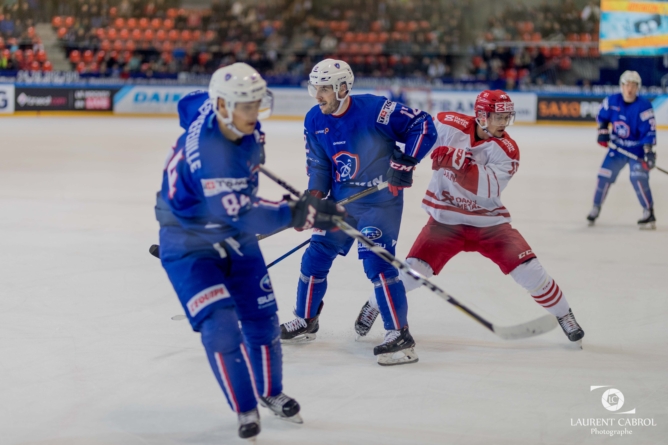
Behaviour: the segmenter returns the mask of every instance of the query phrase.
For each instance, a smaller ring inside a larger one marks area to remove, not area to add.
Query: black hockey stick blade
[[[155,244],[152,244],[149,249],[149,253],[153,256],[159,259],[160,257],[160,246]]]

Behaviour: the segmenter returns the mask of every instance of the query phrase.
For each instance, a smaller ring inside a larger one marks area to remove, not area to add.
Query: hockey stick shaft
[[[637,156],[634,154],[624,149],[617,146],[613,143],[609,141],[608,147],[631,159],[636,161],[640,161],[641,159]],[[657,166],[654,167],[658,170],[662,172],[668,174],[668,171],[661,168]]]
[[[448,302],[456,307],[489,330],[502,338],[507,339],[521,338],[540,334],[556,327],[556,317],[546,316],[525,324],[511,327],[497,327],[487,320],[455,299],[412,268],[406,263],[396,258],[386,250],[376,244],[340,218],[335,217],[334,222],[339,229],[359,242],[379,257],[410,276],[424,286]],[[301,193],[263,167],[259,170],[298,198]]]
[[[387,181],[385,181],[352,195],[337,202],[336,204],[345,205],[388,187]],[[268,268],[276,264],[303,247],[310,243],[310,239],[309,239],[274,261],[267,266]],[[150,246],[149,253],[155,257],[160,259],[160,246],[155,244]],[[269,237],[287,229],[283,228],[269,234],[257,236],[258,241]]]

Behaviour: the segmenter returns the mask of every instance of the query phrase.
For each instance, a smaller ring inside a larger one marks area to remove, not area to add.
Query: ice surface
[[[522,166],[502,197],[518,228],[563,290],[586,333],[583,351],[572,350],[561,330],[515,342],[502,341],[424,288],[409,295],[409,320],[420,357],[418,364],[386,368],[377,365],[371,349],[383,339],[380,322],[363,342],[354,342],[353,321],[371,289],[354,251],[334,263],[317,341],[308,345],[284,347],[285,392],[300,401],[305,425],[286,424],[263,411],[260,444],[622,444],[664,444],[668,430],[668,177],[655,170],[651,178],[659,229],[648,233],[635,227],[642,212],[624,171],[611,191],[595,228],[585,225],[603,152],[595,143],[594,127],[517,126],[510,129],[522,151]],[[0,183],[0,444],[103,445],[237,444],[236,421],[212,375],[199,340],[186,322],[170,319],[183,312],[159,263],[147,250],[158,238],[153,213],[154,193],[159,186],[164,158],[180,131],[176,119],[72,118],[11,118],[2,120]],[[545,314],[521,288],[480,255],[470,253],[458,255],[433,282],[498,324],[519,323]],[[301,122],[266,122],[268,167],[302,190],[306,185]],[[426,161],[417,170],[414,188],[408,190],[398,254],[403,258],[427,218],[419,204],[431,172]],[[283,321],[291,320],[301,252],[270,269]],[[633,434],[614,438],[591,433],[590,427],[570,426],[578,418],[654,418],[655,427],[627,427]],[[268,263],[299,243],[308,235],[290,230],[261,242]],[[590,385],[610,385],[625,394],[624,411],[636,408],[636,415],[619,415],[602,408],[602,389],[590,391]],[[277,199],[285,192],[262,178],[261,196]],[[667,132],[659,132],[659,165],[668,165]]]

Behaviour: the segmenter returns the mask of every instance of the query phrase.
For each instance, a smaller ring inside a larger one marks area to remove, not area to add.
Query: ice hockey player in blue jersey
[[[259,167],[264,161],[264,136],[257,118],[271,112],[272,99],[266,88],[266,83],[254,69],[242,62],[218,69],[213,75],[207,92],[195,92],[183,98],[178,105],[180,124],[185,130],[171,151],[164,169],[162,187],[157,197],[156,216],[160,224],[160,258],[194,331],[199,332],[213,372],[231,407],[239,416],[239,437],[252,438],[261,432],[257,401],[280,417],[301,423],[299,403],[282,393],[282,357],[276,304],[271,282],[256,236],[287,227],[330,229],[332,216],[345,216],[343,209],[335,204],[307,195],[296,201],[269,202],[257,197]]]
[[[348,213],[347,222],[394,255],[400,227],[403,205],[403,189],[411,186],[414,167],[430,150],[436,139],[435,125],[429,114],[374,95],[350,95],[354,80],[354,76],[348,64],[340,60],[326,59],[317,64],[310,73],[309,94],[319,102],[305,116],[305,131],[307,170],[309,177],[308,192],[314,196],[340,200],[381,182],[388,181],[389,187],[345,206]],[[337,255],[347,255],[354,241],[341,231],[326,232],[314,231],[310,244],[302,258],[295,311],[296,319],[281,325],[281,339],[286,344],[313,340],[319,327],[318,318],[322,310],[329,270]],[[395,268],[362,246],[358,245],[359,258],[363,261],[364,271],[374,285],[386,331],[384,342],[373,350],[381,366],[415,362],[418,358],[414,350],[414,342],[408,329],[405,289]],[[398,149],[396,142],[404,143],[403,150]]]
[[[653,108],[649,101],[637,95],[642,84],[640,75],[634,71],[625,71],[620,78],[621,93],[610,96],[603,101],[597,119],[599,128],[597,143],[609,149],[599,171],[598,180],[594,198],[594,205],[586,219],[593,225],[599,214],[610,187],[615,181],[621,169],[628,163],[630,168],[630,180],[643,209],[643,216],[638,222],[640,229],[655,229],[655,220],[652,195],[649,184],[649,171],[655,167],[656,155],[654,148],[656,144],[656,125]],[[614,149],[616,146],[638,157],[638,160],[634,160]]]

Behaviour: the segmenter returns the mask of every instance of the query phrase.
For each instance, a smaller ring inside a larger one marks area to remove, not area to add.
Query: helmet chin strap
[[[242,137],[246,135],[243,133],[238,129],[236,127],[233,123],[231,117],[226,118],[222,116],[220,112],[217,107],[213,109],[216,115],[225,126],[236,135],[240,137]]]
[[[476,122],[485,133],[491,137],[495,137],[494,136],[487,128],[487,125],[483,126],[480,121],[478,117],[476,115]],[[487,116],[485,120],[487,123]]]
[[[347,97],[349,97],[349,93],[347,91],[347,94],[342,98],[343,99],[339,98],[339,92],[337,89],[336,93],[336,97],[339,102],[339,106],[335,112],[332,114],[336,115],[339,114],[342,109],[344,104]]]

